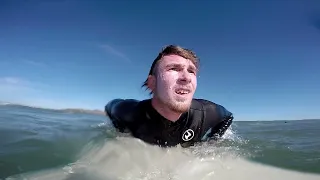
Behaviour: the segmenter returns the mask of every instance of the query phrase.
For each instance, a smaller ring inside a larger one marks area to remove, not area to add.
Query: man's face
[[[154,97],[158,99],[162,103],[168,106],[172,110],[179,112],[184,112],[188,110],[191,104],[191,102],[197,86],[197,70],[194,64],[189,60],[177,55],[169,55],[164,57],[159,63],[156,70],[156,75],[152,89],[154,93]]]

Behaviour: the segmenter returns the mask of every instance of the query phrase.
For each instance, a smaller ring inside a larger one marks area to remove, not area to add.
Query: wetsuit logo
[[[184,133],[183,132],[182,139],[185,141],[190,141],[194,136],[194,131],[191,129],[186,130]]]

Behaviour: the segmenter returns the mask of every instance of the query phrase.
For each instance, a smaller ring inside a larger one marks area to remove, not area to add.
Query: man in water
[[[232,123],[233,119],[232,113],[222,106],[207,100],[201,99],[196,99],[193,97],[197,87],[197,77],[199,66],[199,59],[193,51],[178,46],[170,45],[163,48],[152,64],[149,74],[143,85],[148,88],[153,98],[140,101],[133,99],[115,99],[110,101],[105,107],[106,114],[110,119],[115,127],[121,132],[129,132],[133,136],[142,140],[148,143],[158,145],[162,147],[175,146],[180,144],[183,147],[187,147],[199,142],[207,141],[211,139],[217,139],[222,136]]]

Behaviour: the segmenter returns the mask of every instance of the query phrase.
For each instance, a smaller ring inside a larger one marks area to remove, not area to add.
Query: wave
[[[248,154],[240,150],[238,146],[246,142],[240,139],[231,131],[229,131],[222,141],[199,144],[193,147],[189,148],[176,147],[172,148],[162,148],[144,143],[143,141],[124,135],[119,135],[113,138],[101,139],[97,142],[90,142],[82,151],[78,156],[78,160],[65,166],[36,172],[17,175],[7,178],[7,180],[20,179],[55,180],[121,180],[129,180],[142,179],[146,180],[165,179],[179,180],[210,179],[237,179],[242,180],[271,179],[278,180],[287,179],[296,180],[305,178],[309,180],[319,179],[319,175],[310,174],[291,171],[260,164],[247,160]],[[228,144],[231,141],[233,145]]]

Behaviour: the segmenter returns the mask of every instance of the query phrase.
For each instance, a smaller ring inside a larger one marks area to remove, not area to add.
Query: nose
[[[178,80],[180,83],[187,84],[191,82],[191,76],[189,72],[187,71],[189,70],[184,69],[186,70],[181,71],[180,73],[179,80]]]

